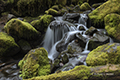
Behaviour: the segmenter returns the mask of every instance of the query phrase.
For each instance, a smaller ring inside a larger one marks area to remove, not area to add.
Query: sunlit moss
[[[17,52],[13,50],[16,50],[14,49],[18,50],[17,53],[19,50],[19,46],[15,43],[14,38],[13,38],[7,34],[2,32],[0,32],[0,57],[3,56],[9,56],[15,54],[14,52]]]
[[[120,0],[109,0],[103,4],[102,5],[98,7],[94,10],[88,15],[91,20],[93,26],[101,28],[104,27],[104,17],[108,14],[112,13],[116,13],[120,14],[120,4],[119,6]]]
[[[46,15],[46,14],[42,16],[41,17],[39,20],[35,20],[31,22],[31,25],[37,29],[39,31],[44,32],[44,29],[46,29],[50,23],[52,20],[53,22],[53,16],[51,15]]]
[[[119,33],[120,29],[120,15],[114,13],[110,13],[112,14],[108,14],[104,19],[105,23],[105,28],[107,31],[109,35],[113,37],[119,41],[120,41],[120,36],[119,38],[120,34],[120,31]]]
[[[119,54],[120,50],[119,49],[120,45],[119,47],[117,43],[112,43],[114,44],[110,43],[112,44],[109,43],[98,47],[89,53],[87,59],[86,58],[86,63],[91,66],[105,65],[110,63],[111,64],[119,64],[120,62],[120,52]],[[117,45],[117,49],[113,48]]]
[[[80,9],[84,11],[87,10],[91,10],[91,9],[90,5],[86,2],[84,3],[80,6]]]
[[[60,72],[49,75],[46,76],[34,77],[28,80],[83,80],[88,79],[91,74],[90,71],[91,71],[87,66],[81,65],[80,66],[76,66],[74,69],[67,71],[62,71],[64,72],[60,71]]]
[[[4,27],[5,31],[9,34],[13,36],[15,38],[20,39],[18,38],[23,38],[29,40],[33,40],[31,39],[37,38],[35,37],[39,35],[39,33],[33,26],[26,22],[22,21],[18,19],[12,19],[8,22],[7,23]]]
[[[37,76],[46,75],[50,73],[50,66],[49,62],[48,55],[47,51],[43,48],[36,48],[38,49],[34,49],[28,52],[25,56],[19,63],[18,65],[22,71],[21,70],[21,75],[20,76],[24,79],[31,78]]]

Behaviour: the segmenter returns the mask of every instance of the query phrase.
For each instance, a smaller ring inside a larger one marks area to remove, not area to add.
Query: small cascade
[[[54,20],[56,21],[51,22],[49,26],[48,27],[45,37],[44,42],[43,40],[44,43],[43,47],[49,52],[52,46],[58,41],[62,38],[65,33],[71,31],[75,31],[76,29],[74,25],[68,24],[68,21],[67,23],[63,21],[58,21]]]
[[[61,47],[63,48],[61,48],[62,50],[62,51],[66,49],[68,43],[72,41],[73,39],[74,41],[75,35],[76,34],[81,32],[79,31],[71,31],[66,33],[65,33],[62,39],[56,42],[51,49],[48,56],[51,60],[54,60],[59,54],[60,53],[56,50],[56,46],[57,48]],[[61,51],[60,49],[59,51]],[[60,47],[58,47],[58,46],[59,46]]]
[[[47,50],[49,54],[48,53],[48,58],[52,60],[54,63],[54,61],[58,56],[60,53],[61,52],[67,49],[67,45],[76,38],[76,34],[80,33],[83,37],[88,38],[88,36],[84,34],[86,33],[84,32],[89,29],[86,27],[87,23],[86,22],[88,18],[86,14],[80,14],[80,17],[78,23],[74,24],[77,25],[77,27],[73,26],[75,25],[66,21],[64,21],[63,22],[62,17],[55,17],[56,20],[50,23],[50,25],[49,25],[45,36],[44,43],[43,47]],[[85,61],[86,57],[86,53],[87,54],[91,51],[86,50],[88,49],[88,45],[89,41],[87,41],[84,51],[79,55],[81,58],[82,59],[78,59],[76,58],[72,60],[71,58],[69,62],[71,62],[69,63],[73,62],[72,65],[75,66],[75,64],[81,60],[82,63],[83,61],[84,65],[87,65]],[[85,30],[85,31],[80,31],[79,28],[81,26],[83,26]]]
[[[86,22],[88,18],[86,14],[80,14],[80,17],[78,23],[81,24],[85,25],[86,27],[87,23]]]
[[[110,37],[109,36],[110,42],[110,43],[114,43],[113,39]]]

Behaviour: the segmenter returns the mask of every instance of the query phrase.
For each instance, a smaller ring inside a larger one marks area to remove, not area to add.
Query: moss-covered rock
[[[67,0],[58,0],[58,4],[61,5],[65,6],[67,2]]]
[[[119,6],[120,0],[109,0],[94,10],[88,15],[91,21],[92,26],[100,28],[104,28],[104,18],[107,14],[114,13],[120,14],[120,4]]]
[[[28,80],[82,80],[89,79],[87,78],[91,75],[90,71],[91,71],[87,66],[81,65],[80,66],[76,66],[74,69],[67,71],[57,71],[56,73],[46,76],[34,77]]]
[[[57,0],[19,0],[17,3],[18,11],[21,16],[29,15],[32,16],[36,16],[40,14],[40,13],[45,11],[47,9],[51,7],[52,5],[57,3]]]
[[[87,65],[92,66],[104,65],[109,64],[119,64],[120,62],[120,44],[118,43],[109,43],[98,47],[89,53],[87,58],[86,61]]]
[[[60,13],[56,10],[51,8],[46,11],[44,12],[47,14],[53,15],[54,16],[58,16],[59,14]]]
[[[52,15],[46,15],[46,14],[42,16],[41,17],[39,20],[35,20],[31,22],[31,25],[37,29],[39,31],[43,33],[44,31],[45,33],[45,29],[46,30],[48,26],[53,20],[54,19]]]
[[[91,6],[86,2],[84,3],[80,6],[80,10],[84,11],[87,10],[91,10]]]
[[[92,8],[96,8],[103,4],[104,3],[96,3],[92,5]]]
[[[116,40],[120,41],[120,15],[112,13],[110,14],[109,14],[104,18],[105,24],[105,28],[110,36],[114,37]]]
[[[50,66],[49,62],[48,55],[47,51],[43,48],[36,48],[38,49],[34,49],[28,52],[25,56],[19,63],[18,65],[22,71],[21,70],[21,75],[20,76],[24,79],[31,78],[37,76],[46,75],[50,73]]]
[[[16,39],[25,38],[23,39],[31,40],[36,39],[39,35],[39,33],[33,26],[26,22],[22,21],[18,19],[11,19],[4,27],[5,31]]]
[[[59,11],[59,6],[58,5],[54,5],[53,7],[52,5],[52,9],[54,9],[58,11]]]
[[[19,52],[20,49],[18,45],[15,43],[14,38],[13,38],[7,34],[2,32],[0,32],[0,57],[5,56],[10,56],[14,55]]]

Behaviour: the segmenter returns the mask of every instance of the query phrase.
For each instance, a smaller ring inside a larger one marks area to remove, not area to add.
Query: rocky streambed
[[[85,1],[82,5],[81,2],[77,3],[70,1],[73,4],[68,6],[69,1],[66,0],[66,4],[60,3],[62,5],[55,5],[45,11],[45,14],[35,18],[31,17],[17,17],[11,14],[2,13],[0,23],[0,80],[20,80],[24,79],[33,80],[37,79],[38,80],[76,80],[76,79],[80,80],[89,79],[93,80],[114,79],[119,80],[120,78],[119,76],[120,48],[119,32],[120,12],[119,10],[120,6],[118,3],[120,2],[119,0],[110,0],[106,1],[102,0],[95,1]],[[23,15],[27,14],[32,16],[39,13],[33,13],[34,11],[33,9],[32,14],[30,14],[31,10],[27,7],[25,13],[19,15]],[[19,3],[23,2],[18,1],[19,8],[22,7]],[[91,5],[96,2],[98,4]],[[17,12],[21,12],[20,8]],[[40,10],[35,9],[36,12]],[[49,5],[48,3],[44,3],[45,4]],[[31,4],[36,4],[35,2]],[[30,5],[25,5],[28,6]]]

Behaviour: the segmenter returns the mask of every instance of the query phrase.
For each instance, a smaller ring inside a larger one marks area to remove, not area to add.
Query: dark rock
[[[58,60],[57,58],[54,62],[54,63],[51,64],[51,73],[55,72],[57,68],[61,67],[60,66],[59,64],[60,62],[59,58]]]
[[[69,60],[69,59],[67,54],[64,54],[62,58],[62,63],[64,64],[70,61]]]
[[[14,18],[16,17],[12,14],[8,14],[7,19],[7,21],[12,20],[10,19]]]
[[[71,22],[78,22],[80,15],[79,13],[68,13],[64,15],[63,16],[63,20],[64,20]]]
[[[81,6],[77,5],[73,8],[73,12],[80,12],[80,7]]]
[[[86,35],[90,35],[91,37],[96,31],[97,33],[97,29],[93,27],[90,27],[85,33]]]
[[[31,51],[31,46],[30,45],[27,41],[23,40],[19,40],[18,43],[21,48],[23,53],[27,53],[30,49]]]
[[[108,43],[110,41],[108,36],[104,35],[106,34],[98,33],[96,33],[92,36],[94,37],[90,39],[88,45],[88,50],[92,50],[103,44]]]
[[[67,46],[70,42],[76,38],[75,34],[79,33],[76,31],[74,32],[73,30],[73,33],[71,32],[66,33],[63,38],[59,41],[56,47],[57,51],[59,52],[64,51],[67,47]]]

